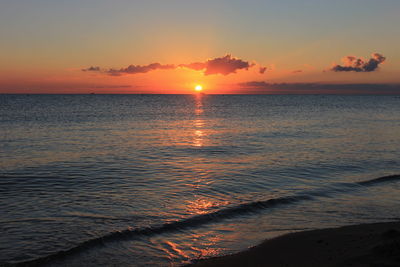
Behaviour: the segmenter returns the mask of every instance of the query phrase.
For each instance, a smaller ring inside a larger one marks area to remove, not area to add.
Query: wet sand
[[[355,225],[335,228],[292,233],[266,241],[257,246],[236,254],[201,260],[190,266],[197,267],[222,266],[383,266],[400,266],[400,222],[383,223]]]

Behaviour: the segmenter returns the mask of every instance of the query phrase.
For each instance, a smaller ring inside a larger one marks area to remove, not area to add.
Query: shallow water
[[[311,96],[127,95],[0,95],[0,171],[0,232],[0,262],[15,263],[45,258],[47,264],[56,266],[93,265],[177,265],[198,258],[234,252],[256,244],[266,238],[293,231],[356,223],[392,220],[400,217],[398,209],[400,180],[396,178],[373,183],[357,183],[400,173],[400,98],[396,96]]]

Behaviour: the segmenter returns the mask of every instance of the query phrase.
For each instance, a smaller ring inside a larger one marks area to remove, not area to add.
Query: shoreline
[[[233,266],[400,266],[400,221],[389,222],[343,226],[338,228],[331,228],[306,231],[291,233],[271,239],[267,240],[256,246],[234,254],[199,260],[188,265],[194,267]]]

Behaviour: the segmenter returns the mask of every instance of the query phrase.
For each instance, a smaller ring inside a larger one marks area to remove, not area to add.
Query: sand
[[[213,266],[383,266],[400,266],[400,222],[391,222],[387,223],[383,223],[356,225],[348,226],[337,228],[317,230],[293,233],[269,240],[257,246],[236,254],[201,260],[193,264],[194,267]]]

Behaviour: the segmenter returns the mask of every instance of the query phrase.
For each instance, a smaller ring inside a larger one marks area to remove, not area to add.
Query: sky
[[[400,93],[400,15],[400,1],[396,0],[287,0],[277,1],[261,0],[204,0],[200,1],[182,0],[34,0],[0,0],[0,93],[193,93],[195,85],[202,84],[204,92],[212,94],[255,93]]]

